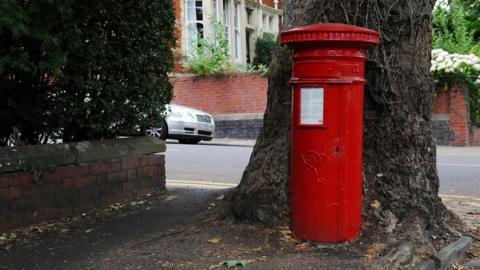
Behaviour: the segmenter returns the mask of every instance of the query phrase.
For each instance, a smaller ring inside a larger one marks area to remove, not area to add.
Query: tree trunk
[[[375,232],[397,232],[397,240],[405,239],[411,242],[417,237],[416,242],[429,242],[431,235],[445,232],[445,221],[457,221],[455,216],[446,210],[438,195],[439,183],[436,167],[436,148],[431,129],[431,114],[434,92],[429,70],[431,57],[432,11],[435,0],[410,0],[406,1],[390,0],[287,0],[284,19],[284,29],[311,24],[330,22],[352,24],[376,30],[382,35],[380,45],[370,50],[366,77],[364,145],[364,224],[379,224],[372,226]],[[277,47],[274,53],[269,73],[268,103],[264,118],[264,126],[255,146],[248,166],[243,175],[242,180],[233,197],[233,211],[236,216],[269,224],[287,224],[289,215],[289,161],[291,106],[291,88],[288,82],[291,71],[291,51],[284,47]]]

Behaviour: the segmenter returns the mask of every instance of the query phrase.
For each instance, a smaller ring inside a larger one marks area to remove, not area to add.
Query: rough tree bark
[[[368,231],[368,226],[387,235],[395,235],[389,260],[392,266],[406,263],[412,256],[404,256],[393,263],[391,259],[398,250],[407,250],[409,254],[413,254],[417,246],[432,250],[431,237],[451,231],[446,223],[458,221],[445,207],[438,196],[439,182],[436,169],[436,148],[431,129],[431,114],[434,92],[429,70],[431,54],[431,30],[432,10],[436,0],[287,0],[283,29],[318,23],[329,22],[352,24],[380,31],[381,41],[379,46],[370,50],[366,76],[368,81],[366,88],[364,142],[364,225],[364,231]],[[284,47],[276,47],[272,61],[269,74],[268,103],[264,118],[264,125],[240,184],[233,195],[233,212],[238,217],[257,221],[268,224],[287,224],[289,215],[289,186],[288,179],[290,135],[291,88],[288,83],[291,71],[291,51]]]

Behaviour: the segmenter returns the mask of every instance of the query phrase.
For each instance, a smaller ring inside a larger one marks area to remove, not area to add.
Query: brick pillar
[[[451,146],[465,146],[469,145],[469,124],[468,105],[466,97],[466,93],[468,89],[468,85],[464,84],[450,84],[450,120],[451,128],[454,133],[454,139],[450,143]]]

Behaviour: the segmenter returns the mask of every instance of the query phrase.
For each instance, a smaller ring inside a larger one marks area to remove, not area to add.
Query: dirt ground
[[[297,242],[287,228],[271,228],[236,222],[230,214],[223,191],[180,189],[175,189],[159,194],[155,194],[129,204],[116,204],[100,211],[91,212],[75,218],[36,225],[5,233],[0,240],[0,269],[176,269],[222,269],[240,267],[247,269],[365,269],[362,257],[346,248],[325,245],[321,246]]]
[[[0,235],[0,269],[187,269],[226,269],[230,266],[245,269],[368,269],[369,262],[377,257],[385,246],[380,243],[368,243],[356,242],[338,245],[297,242],[287,227],[267,227],[238,222],[230,214],[227,196],[228,190],[216,190],[173,189],[168,191],[148,196],[126,204],[116,204],[102,210],[83,214],[77,217],[23,228]],[[472,236],[480,234],[480,202],[472,199],[460,198],[444,198],[444,202],[461,217],[467,225]],[[476,240],[469,251],[466,259],[480,256],[479,249],[480,243]],[[463,269],[463,264],[466,260],[462,260],[452,269]]]
[[[460,269],[458,270],[466,269],[465,264],[469,261],[473,259],[480,259],[480,198],[465,197],[459,196],[446,196],[446,195],[442,197],[442,200],[447,207],[458,215],[464,223],[466,227],[467,231],[466,230],[465,235],[472,237],[473,240],[471,245],[464,257],[461,258],[458,263],[454,264],[450,269]]]

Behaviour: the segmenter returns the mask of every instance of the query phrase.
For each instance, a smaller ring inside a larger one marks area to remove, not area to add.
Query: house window
[[[229,0],[223,0],[223,22],[225,29],[225,33],[227,41],[231,40],[230,39],[230,25],[229,27],[230,21],[230,15]]]
[[[187,51],[193,51],[197,45],[198,38],[203,38],[204,31],[203,14],[204,14],[203,9],[202,0],[185,0],[186,14],[186,33]]]
[[[215,20],[215,21],[219,21],[219,19],[221,15],[219,13],[218,4],[217,0],[212,0],[212,14],[214,15],[212,15]]]
[[[253,25],[253,9],[249,7],[246,8],[247,18],[247,24],[252,25]]]
[[[269,29],[273,31],[275,30],[274,25],[274,20],[273,16],[269,16]]]
[[[240,10],[240,4],[236,2],[235,1],[234,8],[234,12],[235,12],[234,17],[234,21],[235,41],[235,59],[238,61],[242,60],[241,59],[241,45],[240,26],[240,15],[241,17]]]
[[[267,30],[268,28],[268,15],[263,15],[262,18],[262,24],[264,29]]]

